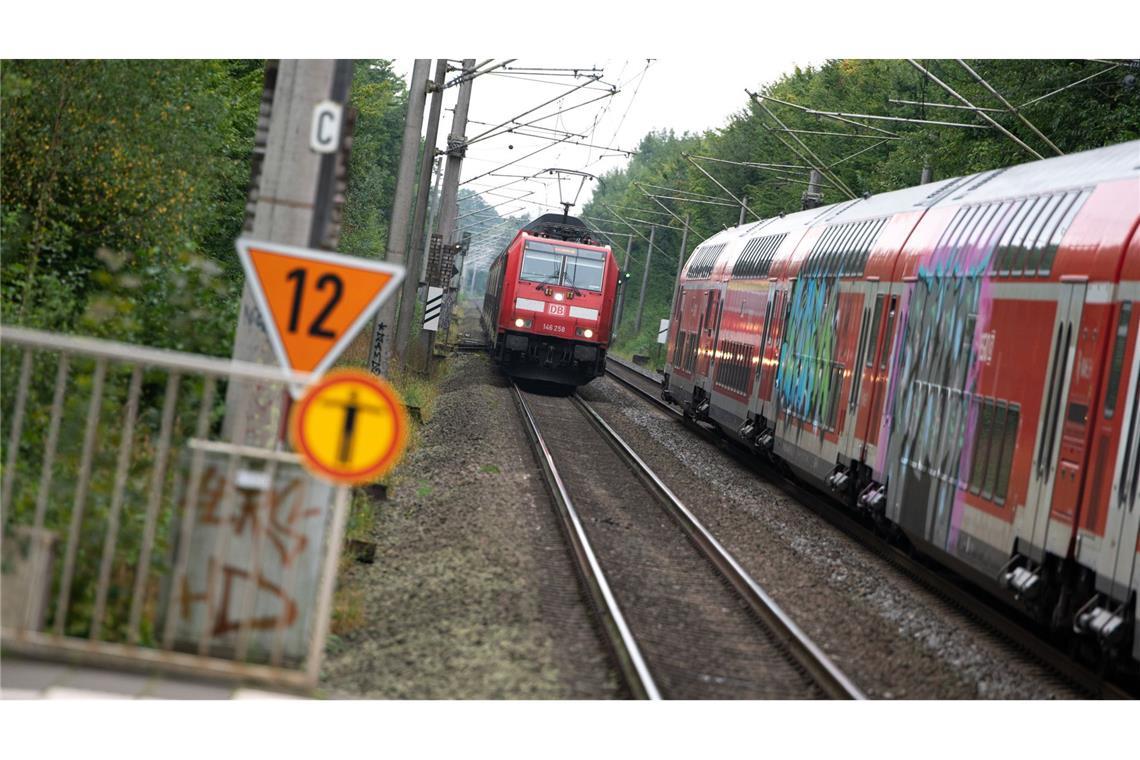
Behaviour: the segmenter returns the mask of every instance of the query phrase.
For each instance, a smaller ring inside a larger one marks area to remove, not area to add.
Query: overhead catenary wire
[[[1037,103],[1071,88],[1084,83],[1092,79],[1100,76],[1119,67],[1121,64],[1117,63],[1088,76],[1023,103],[1016,108],[1023,109],[1030,105]]]
[[[484,213],[495,209],[501,206],[509,203],[522,201],[521,199],[533,194],[533,191],[528,191],[527,193],[517,198],[513,198],[494,205],[488,206],[478,210],[459,215],[456,219],[462,219],[468,216],[479,213]]]
[[[803,161],[819,172],[821,176],[830,178],[840,190],[853,200],[857,195],[835,174],[824,167],[823,162],[797,135],[791,134],[792,139],[803,149],[802,153],[785,140],[782,135],[772,132],[774,136],[794,153]],[[766,105],[757,94],[751,92],[746,89],[745,91],[756,104],[772,119],[781,127],[787,127]]]
[[[869,151],[886,143],[887,139],[885,139],[864,148],[836,161],[835,161],[828,165],[829,169],[833,168],[838,165]]]
[[[779,165],[740,161],[703,156],[694,156],[694,158],[715,162],[757,169],[765,171],[780,172],[787,174],[791,174],[797,177],[802,175],[803,171],[812,167],[783,168]],[[831,186],[836,186],[834,182],[829,178],[825,176],[821,178]],[[795,179],[793,178],[783,177],[786,179]],[[881,141],[888,138],[881,138]]]
[[[816,112],[814,115],[820,116],[844,123],[850,124],[861,128],[897,137],[898,133],[872,125],[864,124],[853,120],[849,118],[829,113]],[[755,102],[759,99],[768,100],[796,109],[806,112],[811,112],[812,110],[805,106],[777,98],[769,94],[753,93],[747,90],[745,90]]]
[[[957,59],[958,63],[964,68],[992,95],[998,99],[1007,110],[1018,118],[1027,126],[1053,150],[1059,155],[1064,155],[1063,151],[1031,122],[999,92],[986,80],[962,59]]]
[[[639,183],[646,187],[693,196],[720,202],[724,202],[720,196],[715,196],[679,188],[665,186],[661,186],[649,183]]]
[[[601,146],[590,143],[587,143],[575,140],[563,140],[557,142],[564,142],[569,145],[572,145],[616,151],[620,154],[624,154],[627,158],[637,154],[637,151],[629,150],[611,146]],[[554,141],[555,138],[543,135],[537,135],[520,132],[516,130],[509,130],[516,134],[525,137]]]
[[[708,178],[730,197],[737,202],[742,209],[756,218],[760,219],[762,218],[750,208],[744,200],[738,198],[706,170],[693,158],[691,154],[682,153],[682,157],[686,158],[689,162]]]
[[[490,171],[484,173],[472,178],[459,183],[462,186],[488,175],[499,169],[505,168],[551,148],[569,139],[564,137],[562,140],[542,146],[534,151],[519,158],[501,165]]]
[[[629,215],[628,219],[634,222],[645,225],[680,231],[682,228],[673,226],[656,220],[648,220],[635,217]],[[625,221],[625,217],[618,220],[612,219],[607,219],[603,217],[590,217],[597,221],[601,221],[611,223],[621,223]],[[613,207],[606,205],[616,215],[617,211],[613,211]]]
[[[568,91],[548,100],[496,125],[481,133],[465,140],[466,145],[469,146],[502,133],[497,131],[508,125],[517,124],[519,119],[529,115],[563,98],[588,84],[588,82],[577,86]]]
[[[640,191],[660,206],[671,216],[682,224],[684,229],[689,228],[690,226],[687,221],[682,219],[678,216],[655,196],[647,191],[642,187],[641,183],[634,181],[632,184]]]
[[[1041,159],[1045,157],[1023,141],[984,112],[974,110],[982,118],[1036,158]],[[932,81],[940,86],[954,97],[966,105],[975,108],[974,104],[960,94],[916,61],[908,58],[907,61]]]
[[[1004,113],[1003,109],[982,107],[977,107],[973,109],[960,104],[941,103],[916,101],[901,99],[889,98],[887,102],[892,104],[905,105],[912,105],[925,107],[940,108],[971,111],[977,110],[995,113]]]

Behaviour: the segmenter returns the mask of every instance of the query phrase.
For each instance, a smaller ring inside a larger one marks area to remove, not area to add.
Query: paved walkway
[[[217,682],[153,674],[147,675],[4,656],[0,661],[0,699],[168,699],[183,700],[196,699],[219,700],[242,699],[298,699],[297,695]]]

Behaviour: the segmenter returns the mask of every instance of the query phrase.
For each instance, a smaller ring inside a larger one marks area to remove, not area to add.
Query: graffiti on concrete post
[[[251,661],[267,660],[270,652],[281,651],[286,661],[303,659],[315,612],[320,570],[330,515],[330,488],[294,464],[266,463],[261,471],[237,468],[223,455],[197,453],[204,460],[197,483],[197,504],[183,506],[194,510],[187,572],[172,585],[177,612],[175,638],[181,647],[196,649],[205,636],[209,652],[227,653],[236,647],[239,634],[248,637],[248,656]]]

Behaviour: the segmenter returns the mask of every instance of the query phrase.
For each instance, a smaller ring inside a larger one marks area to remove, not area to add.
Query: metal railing
[[[259,681],[294,687],[315,685],[329,625],[336,570],[348,507],[348,488],[335,489],[304,472],[296,456],[279,445],[249,445],[248,419],[277,426],[266,441],[279,441],[289,406],[288,385],[305,385],[310,378],[268,366],[18,328],[0,327],[0,441],[4,445],[0,510],[3,592],[0,629],[4,651]],[[226,388],[238,382],[258,390],[234,394],[234,409],[225,408]]]

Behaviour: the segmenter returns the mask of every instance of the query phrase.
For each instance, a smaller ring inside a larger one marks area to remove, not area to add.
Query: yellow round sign
[[[357,484],[373,481],[389,471],[401,458],[406,447],[408,424],[404,407],[397,393],[386,381],[364,372],[353,370],[339,370],[330,373],[309,389],[294,407],[290,423],[291,439],[305,466],[320,477],[342,484]]]

